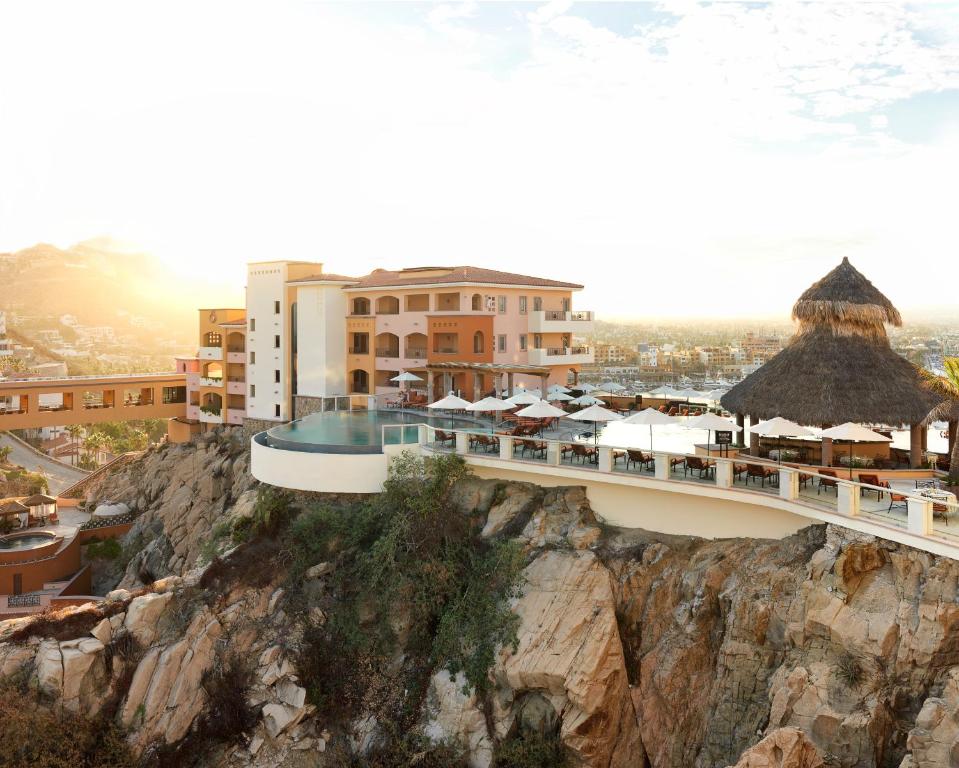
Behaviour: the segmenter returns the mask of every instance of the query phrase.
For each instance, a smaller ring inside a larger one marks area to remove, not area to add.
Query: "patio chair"
[[[686,457],[670,457],[670,471],[678,471],[676,467],[685,467],[687,461]]]
[[[612,452],[613,466],[615,466],[618,461],[622,459],[626,459],[626,450],[613,450]]]
[[[626,469],[628,470],[631,464],[637,464],[641,469],[648,467],[652,468],[654,464],[654,460],[652,456],[645,454],[639,450],[628,449],[626,452]]]
[[[434,431],[436,442],[442,445],[448,443],[455,445],[455,435],[438,429]]]
[[[747,475],[748,466],[747,464],[737,463],[733,463],[733,469],[734,481],[739,480],[742,476],[746,475],[746,481],[748,484],[748,473]]]
[[[878,475],[874,474],[866,474],[860,473],[858,476],[858,482],[873,486],[881,486]],[[860,487],[860,495],[863,496],[868,492],[875,492],[877,495],[877,501],[883,499],[884,492],[876,488],[870,488]]]
[[[819,473],[819,481],[817,487],[817,495],[819,495],[823,488],[835,488],[838,496],[838,480],[836,472],[832,470],[821,470]]]
[[[710,471],[715,469],[715,463],[698,457],[691,456],[686,458],[684,469],[684,477],[694,472],[699,472],[700,479],[709,479]]]
[[[586,462],[592,463],[596,461],[597,452],[594,447],[588,447],[577,443],[572,445],[572,453],[573,459],[578,458],[582,464]]]
[[[747,464],[747,483],[749,478],[752,478],[754,484],[758,479],[761,483],[761,487],[765,488],[765,483],[768,478],[771,485],[778,483],[779,472],[774,468],[769,466],[757,464]]]
[[[890,502],[887,511],[891,511],[896,506],[908,507],[908,497],[902,494],[893,491],[888,481],[882,481],[880,485],[886,488],[890,498]]]
[[[534,455],[538,454],[545,458],[547,448],[547,444],[543,441],[528,440],[522,440],[522,455],[525,455],[527,451]]]

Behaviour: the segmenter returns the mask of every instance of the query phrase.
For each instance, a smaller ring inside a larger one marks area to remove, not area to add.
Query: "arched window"
[[[473,294],[471,302],[472,311],[482,311],[483,307],[483,300],[481,294]]]
[[[485,345],[484,334],[480,331],[476,331],[473,338],[474,353],[479,354],[484,353],[485,349],[484,350]]]
[[[357,297],[353,299],[352,306],[352,315],[370,315],[370,300],[365,297]]]

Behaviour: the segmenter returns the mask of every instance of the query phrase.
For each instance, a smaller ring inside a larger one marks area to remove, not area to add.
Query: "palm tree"
[[[73,465],[75,466],[77,462],[77,453],[76,449],[79,439],[83,433],[83,427],[78,424],[74,424],[66,426],[66,432],[71,436],[71,445],[74,450],[71,451],[71,460]]]
[[[925,376],[930,388],[942,397],[943,401],[930,415],[929,420],[948,421],[952,445],[950,457],[950,484],[959,486],[959,435],[955,434],[959,426],[959,358],[951,357],[944,360],[944,376],[939,376],[926,371]]]

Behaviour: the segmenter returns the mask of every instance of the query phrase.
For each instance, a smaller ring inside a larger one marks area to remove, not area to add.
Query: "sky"
[[[48,241],[62,246],[104,234],[137,244],[185,275],[217,280],[240,293],[246,261],[289,258],[322,261],[331,273],[362,274],[376,267],[470,264],[580,282],[588,286],[573,304],[606,317],[783,316],[804,288],[847,256],[910,317],[933,316],[956,306],[959,148],[959,4],[907,5],[873,3],[466,3],[122,2],[0,1],[0,252]]]

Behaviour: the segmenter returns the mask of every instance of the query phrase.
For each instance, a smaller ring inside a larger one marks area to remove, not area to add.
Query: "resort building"
[[[593,313],[572,310],[572,296],[582,285],[474,267],[422,267],[397,271],[377,270],[362,278],[325,273],[321,262],[277,261],[248,264],[246,308],[199,310],[199,349],[196,357],[177,359],[177,372],[186,374],[188,395],[186,421],[193,429],[176,428],[178,438],[209,425],[283,422],[338,405],[337,398],[348,398],[352,407],[374,408],[401,390],[394,378],[406,371],[418,377],[426,399],[454,388],[470,398],[482,393],[576,381],[581,366],[593,363],[593,352],[576,339],[593,331]]]
[[[13,343],[11,339],[7,338],[6,315],[5,311],[0,311],[0,356],[8,356],[13,354]]]

